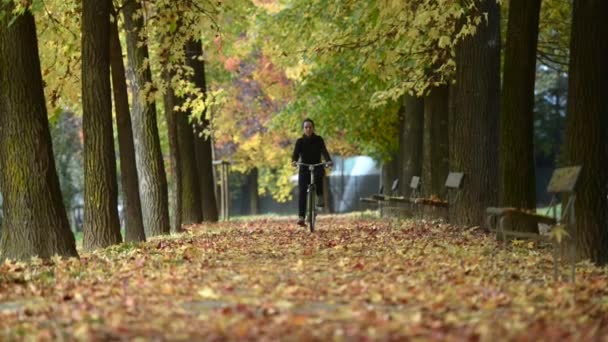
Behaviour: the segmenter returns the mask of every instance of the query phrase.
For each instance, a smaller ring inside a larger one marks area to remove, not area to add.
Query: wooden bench
[[[379,210],[381,217],[383,213],[383,206],[384,202],[386,202],[388,198],[392,197],[396,197],[397,191],[398,193],[399,179],[397,178],[393,180],[390,192],[390,195],[384,195],[384,185],[382,184],[379,189],[379,192],[368,197],[364,197],[360,198],[360,203],[365,204],[369,206],[373,206]]]
[[[450,203],[449,200],[451,193],[455,192],[454,198],[452,202],[453,204],[459,200],[464,177],[464,173],[458,172],[449,172],[444,186],[445,188],[444,199],[437,196],[425,197],[418,197],[413,200],[414,204],[417,208],[418,216],[421,218],[425,217],[428,218],[438,218],[446,220],[448,219],[448,211]]]
[[[547,191],[553,195],[549,207],[549,211],[553,211],[551,216],[538,214],[533,211],[507,207],[490,207],[486,209],[487,224],[488,230],[495,233],[498,240],[505,241],[510,237],[540,241],[549,242],[553,245],[554,269],[554,278],[557,279],[559,275],[557,266],[559,249],[561,241],[550,234],[541,234],[538,224],[544,224],[552,228],[559,226],[568,231],[572,234],[576,235],[576,230],[574,206],[576,198],[575,190],[579,175],[581,170],[581,166],[559,168],[554,171],[548,186]],[[512,223],[510,227],[506,227],[506,220],[512,222],[531,222],[536,224],[536,232],[524,232],[515,230]],[[571,272],[571,280],[574,281],[575,274],[576,254],[576,243],[570,243],[569,249]],[[559,195],[567,195],[567,201],[566,205],[563,209],[561,215],[557,216],[557,204],[560,202]]]
[[[359,199],[361,204],[363,204],[375,208],[373,209],[377,209],[378,201],[375,196],[382,196],[383,192],[383,185],[381,184],[379,188],[379,190],[377,194],[372,195],[369,197],[362,197]]]
[[[399,196],[394,196],[386,197],[383,202],[385,207],[389,213],[393,216],[400,217],[411,217],[413,212],[414,200],[420,196],[420,186],[421,184],[419,176],[412,176],[409,186],[410,188],[410,193],[409,197]]]

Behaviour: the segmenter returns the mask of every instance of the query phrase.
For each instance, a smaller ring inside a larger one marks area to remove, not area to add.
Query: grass
[[[552,216],[553,214],[552,207],[540,207],[542,208],[537,208],[536,211],[539,214],[548,216]],[[561,211],[562,207],[561,203],[560,203],[556,205],[556,215],[558,218],[561,217]]]

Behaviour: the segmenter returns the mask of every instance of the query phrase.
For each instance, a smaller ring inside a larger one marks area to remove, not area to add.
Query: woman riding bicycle
[[[323,138],[314,133],[314,122],[310,119],[305,119],[302,124],[303,132],[303,136],[296,141],[295,147],[292,156],[292,165],[296,166],[299,159],[306,164],[316,164],[321,162],[321,156],[322,154],[328,166],[334,165],[326,148]],[[298,180],[299,196],[298,210],[299,218],[297,224],[301,226],[305,226],[306,199],[307,189],[310,182],[310,171],[305,167],[300,167]],[[322,182],[324,171],[322,167],[317,167],[314,172],[314,182],[317,184],[316,191],[318,199],[316,205],[323,208],[323,184]]]

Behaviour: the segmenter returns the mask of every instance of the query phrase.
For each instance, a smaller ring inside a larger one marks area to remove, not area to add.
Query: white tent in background
[[[359,198],[377,192],[379,181],[380,183],[381,171],[379,166],[371,157],[365,156],[356,156],[343,158],[338,156],[332,156],[334,164],[331,170],[330,177],[330,183],[334,197],[335,208],[336,212],[346,212],[358,207]],[[298,177],[297,173],[291,177],[291,181],[297,184]],[[374,186],[370,190],[370,179]]]

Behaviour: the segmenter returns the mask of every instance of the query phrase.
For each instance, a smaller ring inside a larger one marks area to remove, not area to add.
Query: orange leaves
[[[577,285],[551,281],[550,251],[515,244],[507,251],[500,249],[493,239],[479,231],[445,225],[411,221],[391,222],[347,216],[321,216],[318,231],[313,234],[296,227],[293,218],[260,219],[190,227],[188,232],[177,236],[157,238],[142,244],[117,246],[69,260],[56,258],[51,262],[36,260],[30,264],[8,262],[0,266],[0,340],[8,340],[37,335],[42,339],[97,339],[276,340],[289,336],[297,340],[428,339],[483,340],[506,339],[537,339],[549,336],[561,339],[582,340],[597,339],[608,334],[602,319],[608,311],[608,277],[604,270],[585,264],[580,265]]]
[[[224,61],[224,68],[228,71],[233,72],[237,72],[239,67],[240,61],[237,57],[231,56]]]

